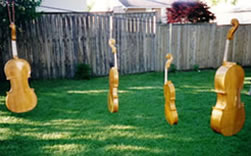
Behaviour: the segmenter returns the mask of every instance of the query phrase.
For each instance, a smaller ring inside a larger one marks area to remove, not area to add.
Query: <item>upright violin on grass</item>
[[[114,67],[111,68],[109,74],[109,85],[108,102],[108,110],[112,113],[117,112],[119,108],[118,90],[119,82],[119,75],[117,67],[117,56],[116,54],[117,50],[115,46],[116,43],[114,39],[110,39],[109,41],[109,45],[112,49],[112,53],[114,54]]]
[[[244,103],[241,102],[241,98],[240,93],[243,87],[244,77],[244,71],[241,66],[237,65],[235,62],[231,62],[227,61],[229,41],[233,39],[233,36],[239,25],[238,19],[231,19],[232,26],[227,35],[226,45],[224,54],[223,65],[216,71],[215,80],[215,88],[217,95],[217,99],[216,106],[212,108],[211,121],[211,128],[215,131],[224,135],[225,136],[231,136],[239,132],[242,128],[244,124],[245,120],[245,116]]]
[[[30,65],[29,64],[26,60],[18,58],[16,43],[16,27],[13,21],[10,25],[11,31],[12,49],[13,59],[10,59],[5,65],[4,70],[7,80],[10,80],[11,88],[9,92],[7,92],[6,101],[6,105],[9,110],[16,113],[22,113],[27,112],[33,109],[37,104],[37,97],[34,91],[34,90],[29,87],[28,78],[30,77],[31,69]],[[14,11],[14,2],[12,5]]]
[[[167,60],[165,66],[165,79],[164,88],[165,106],[165,117],[167,121],[170,125],[177,124],[178,122],[178,115],[175,104],[175,88],[172,82],[170,81],[168,81],[168,68],[170,67],[171,63],[173,60],[173,58],[171,54],[167,54],[166,56]]]

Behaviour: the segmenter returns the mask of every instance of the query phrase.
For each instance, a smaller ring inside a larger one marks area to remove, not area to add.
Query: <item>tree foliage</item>
[[[215,19],[215,15],[207,9],[209,9],[209,8],[206,3],[200,2],[191,2],[177,1],[179,2],[175,2],[172,4],[172,8],[167,8],[167,13],[168,23],[193,23],[208,22]]]
[[[39,6],[42,0],[15,0],[15,21],[17,26],[19,26],[23,21],[28,20],[34,19],[34,18],[38,16],[38,13],[36,13],[36,7]],[[1,29],[2,29],[7,26],[8,29],[9,22],[7,6],[7,2],[10,2],[10,6],[13,0],[0,0],[0,23]]]
[[[236,4],[238,0],[210,0],[213,5],[216,5],[223,1],[227,3],[228,2],[229,2],[234,5]]]

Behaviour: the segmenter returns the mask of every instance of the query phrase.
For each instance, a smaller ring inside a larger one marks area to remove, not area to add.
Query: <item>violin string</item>
[[[12,22],[15,23],[15,0],[12,0],[12,15],[13,13],[12,19],[13,17]]]
[[[12,22],[11,14],[9,2],[8,0],[6,2],[8,13],[8,15],[10,23]]]
[[[13,0],[12,1],[11,5],[12,9],[11,11],[10,6],[10,0],[6,0],[7,9],[8,11],[8,15],[10,23],[15,23],[15,1]]]

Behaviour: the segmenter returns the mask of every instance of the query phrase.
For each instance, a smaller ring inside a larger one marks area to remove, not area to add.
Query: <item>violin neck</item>
[[[13,57],[16,58],[18,57],[17,54],[18,56],[17,51],[16,38],[17,38],[16,35],[16,26],[14,22],[11,22],[10,26],[11,30],[11,37],[12,51]]]
[[[115,52],[114,55],[114,67],[117,68],[117,56]]]
[[[17,49],[16,40],[12,40],[11,45],[12,43],[12,53],[14,58],[18,57]]]
[[[168,80],[168,70],[169,69],[165,68],[165,74],[164,83],[166,84]]]
[[[228,52],[230,40],[227,39],[226,42],[224,54],[223,62],[226,62],[227,60]]]

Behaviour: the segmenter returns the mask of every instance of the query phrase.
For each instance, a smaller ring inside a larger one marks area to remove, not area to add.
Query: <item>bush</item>
[[[193,65],[194,72],[195,71],[199,71],[199,66],[200,65],[197,64]]]
[[[36,12],[36,7],[40,6],[40,4],[42,0],[15,0],[15,21],[18,28],[22,22],[23,24],[23,21],[30,20],[34,19],[35,18],[40,14]],[[1,29],[5,28],[9,29],[9,22],[10,22],[8,18],[7,4],[6,4],[8,0],[0,0],[0,23]],[[14,0],[9,0],[10,4],[10,9],[12,9],[12,1]]]
[[[209,8],[206,3],[200,2],[189,2],[180,1],[172,3],[172,8],[167,8],[167,15],[168,23],[193,23],[208,22],[215,19],[215,15],[207,9],[209,9]]]
[[[169,67],[169,72],[176,72],[177,68],[176,70],[176,65],[175,64],[171,64],[170,69]]]
[[[90,65],[86,64],[78,64],[76,69],[75,78],[78,79],[83,79],[87,80],[91,79],[91,75],[92,77],[91,72],[92,74],[91,70],[92,72]]]

